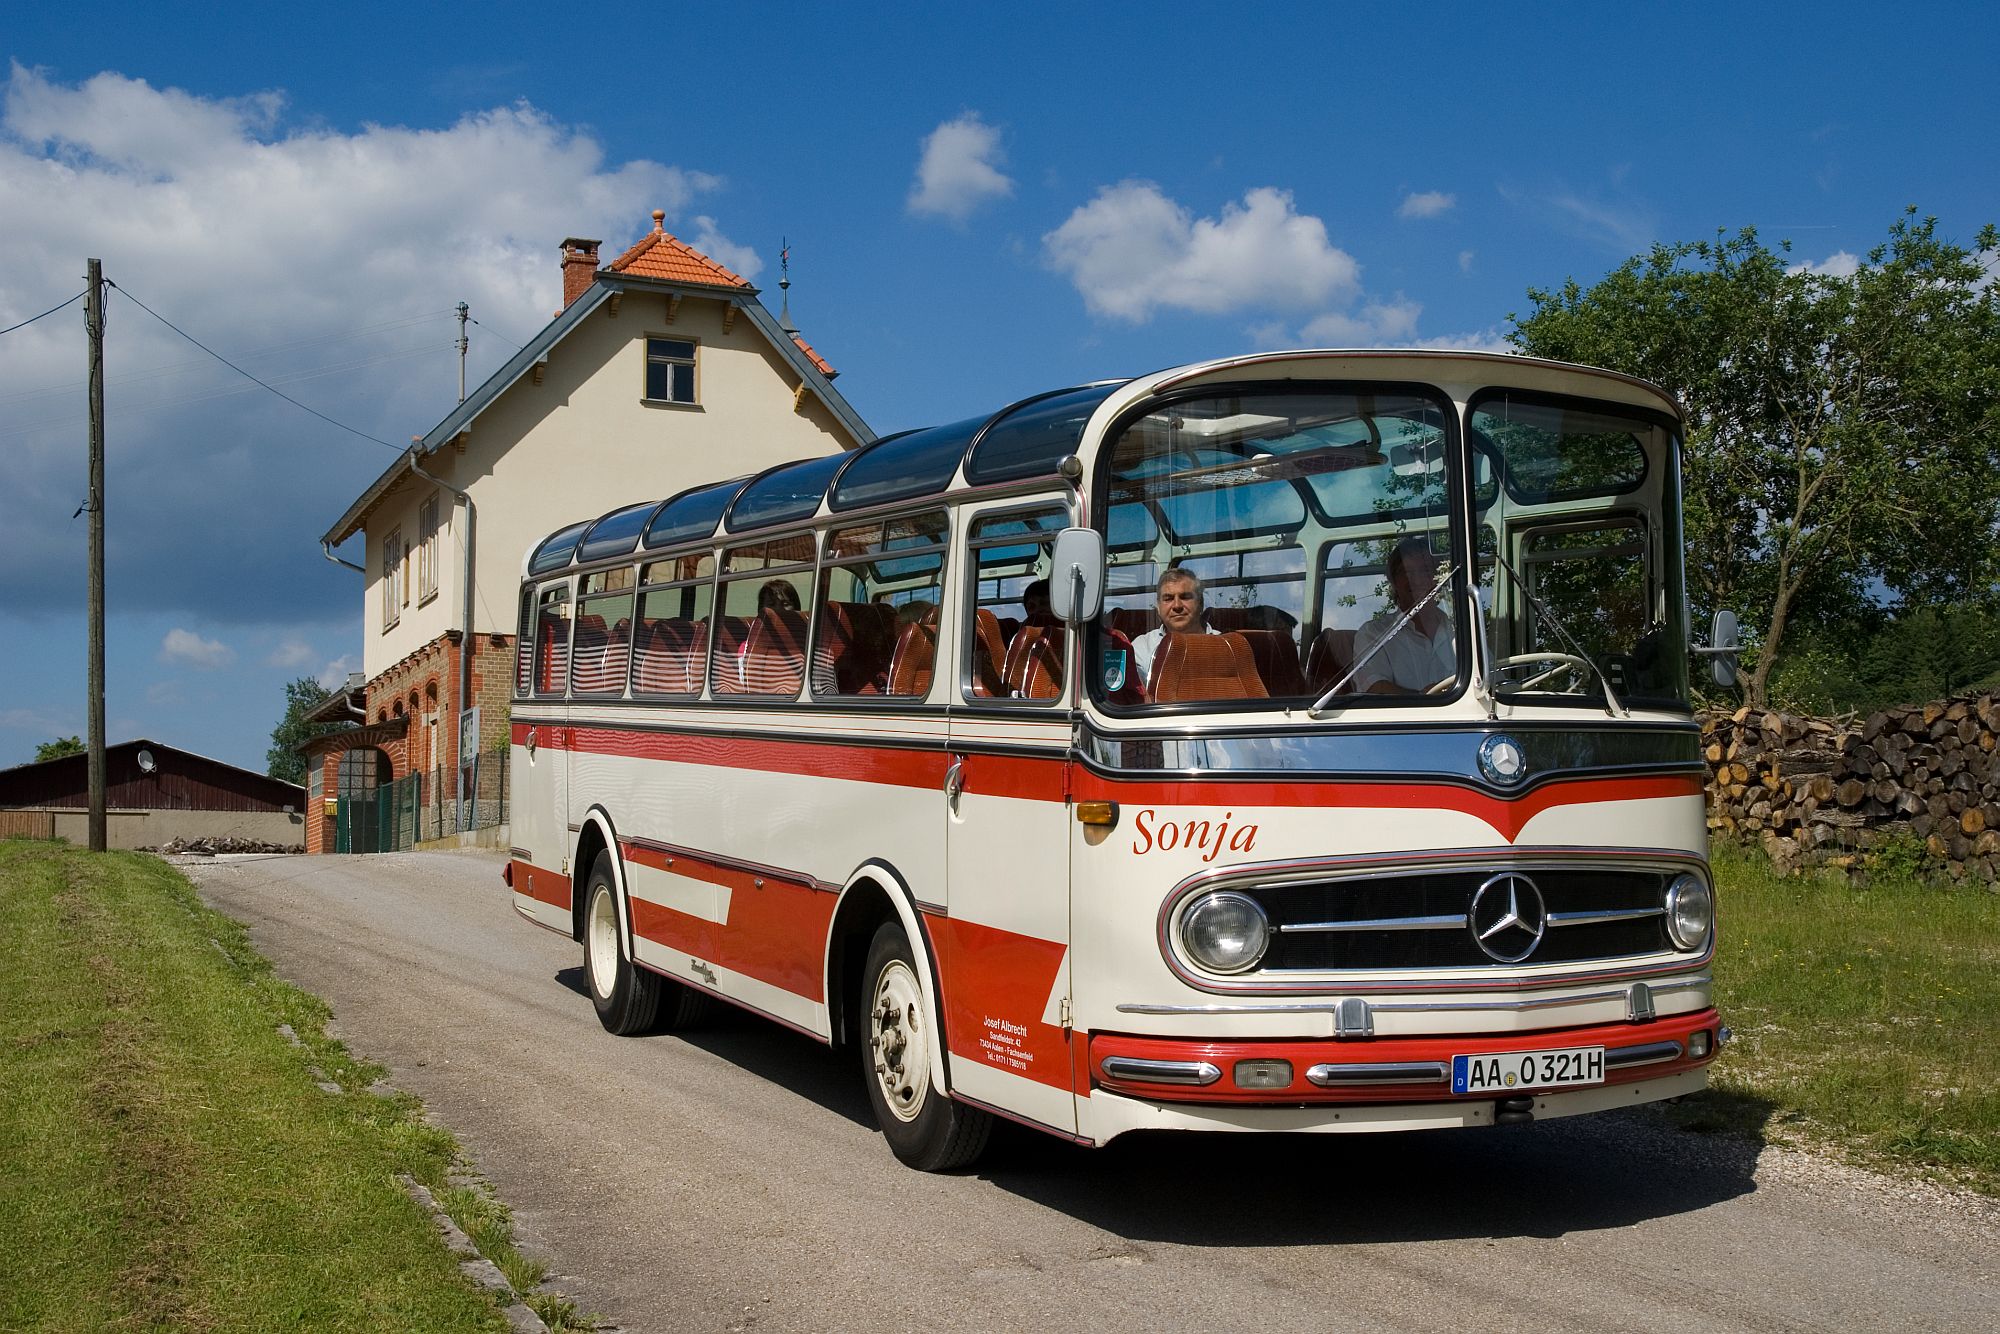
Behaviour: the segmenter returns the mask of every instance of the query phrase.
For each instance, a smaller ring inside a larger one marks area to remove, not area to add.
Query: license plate
[[[1506,1094],[1552,1088],[1600,1084],[1604,1082],[1605,1048],[1595,1047],[1454,1056],[1452,1060],[1452,1089],[1455,1094]]]

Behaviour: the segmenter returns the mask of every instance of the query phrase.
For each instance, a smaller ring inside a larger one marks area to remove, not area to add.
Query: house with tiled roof
[[[375,783],[418,775],[434,828],[450,824],[443,812],[476,753],[504,748],[517,587],[528,547],[557,528],[633,502],[793,460],[857,448],[875,435],[833,384],[834,368],[764,306],[750,281],[664,230],[664,212],[654,211],[652,230],[609,264],[599,267],[599,241],[571,237],[560,246],[563,307],[539,334],[369,485],[321,537],[327,556],[362,573],[364,686],[341,705],[363,726],[317,742],[311,757],[325,795],[306,832],[309,851],[331,849],[342,781]],[[357,537],[363,541],[358,563],[333,552]],[[365,764],[345,755],[358,744],[378,752]]]

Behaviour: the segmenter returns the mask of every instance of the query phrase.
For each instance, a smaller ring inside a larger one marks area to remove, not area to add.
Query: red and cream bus
[[[720,999],[855,1053],[880,1124],[897,1156],[925,1170],[968,1164],[999,1115],[1090,1145],[1139,1129],[1349,1131],[1492,1125],[1633,1105],[1701,1089],[1722,1032],[1712,1001],[1713,912],[1682,568],[1678,406],[1658,388],[1612,373],[1515,357],[1399,351],[1259,354],[1053,392],[983,415],[630,506],[559,530],[529,553],[521,595],[509,879],[518,913],[581,942],[598,1017],[615,1034],[676,1027]]]

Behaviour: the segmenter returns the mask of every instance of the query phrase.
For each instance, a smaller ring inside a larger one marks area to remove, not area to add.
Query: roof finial
[[[793,338],[797,338],[798,331],[792,322],[789,312],[788,290],[790,285],[789,276],[789,243],[787,238],[781,238],[781,277],[779,285],[782,293],[780,324],[781,331]]]
[[[665,213],[663,209],[654,209],[651,215],[653,220],[655,233],[664,231],[664,221]]]

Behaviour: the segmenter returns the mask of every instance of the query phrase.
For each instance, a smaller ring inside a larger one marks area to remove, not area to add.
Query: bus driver
[[[1156,606],[1162,625],[1138,637],[1132,644],[1137,684],[1144,689],[1150,681],[1155,658],[1168,634],[1214,634],[1219,633],[1205,623],[1205,607],[1201,580],[1191,572],[1180,568],[1169,568],[1158,580]]]
[[[1399,628],[1398,623],[1434,589],[1438,567],[1427,537],[1415,534],[1399,541],[1390,554],[1388,568],[1392,605],[1361,626],[1355,635],[1354,660],[1358,663],[1353,684],[1355,691],[1382,694],[1424,693],[1440,682],[1456,678],[1457,666],[1453,622],[1435,598]]]

